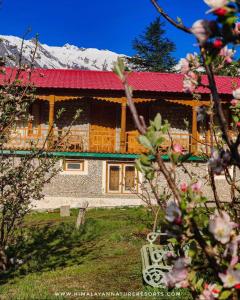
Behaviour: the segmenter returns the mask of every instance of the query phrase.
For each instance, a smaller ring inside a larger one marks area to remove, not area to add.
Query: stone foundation
[[[111,194],[106,192],[106,168],[107,162],[111,162],[110,160],[90,159],[86,159],[84,165],[88,167],[84,174],[75,174],[75,175],[63,172],[55,177],[50,184],[46,185],[44,191],[45,195],[45,199],[35,203],[37,209],[50,209],[57,208],[63,205],[69,205],[72,207],[79,207],[83,201],[88,201],[90,207],[102,207],[125,206],[143,205],[144,204],[138,196],[133,194]],[[201,179],[203,186],[202,190],[204,195],[211,201],[213,201],[213,194],[210,186],[206,184],[207,170],[207,163],[196,163],[190,162],[185,164],[189,172]],[[217,190],[221,201],[226,202],[230,201],[230,188],[223,176],[219,176],[216,181]],[[179,172],[178,177],[178,185],[182,182],[190,183],[189,176],[183,172]],[[159,189],[166,187],[166,183],[163,177],[158,178],[158,185]],[[140,189],[139,191],[140,195],[142,192]]]

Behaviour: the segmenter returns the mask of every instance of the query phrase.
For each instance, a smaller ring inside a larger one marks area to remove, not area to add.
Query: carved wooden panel
[[[90,110],[91,119],[90,132],[89,139],[90,151],[95,152],[115,152],[116,146],[115,148],[116,142],[116,116],[117,114],[116,109],[116,105],[109,103],[101,103],[94,101],[91,106],[91,112]]]

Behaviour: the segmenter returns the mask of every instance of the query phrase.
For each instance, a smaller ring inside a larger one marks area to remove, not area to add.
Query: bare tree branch
[[[170,23],[177,28],[189,34],[192,34],[191,30],[182,24],[177,22],[170,17],[162,8],[163,7],[160,7],[156,0],[150,0],[151,2],[159,13]]]

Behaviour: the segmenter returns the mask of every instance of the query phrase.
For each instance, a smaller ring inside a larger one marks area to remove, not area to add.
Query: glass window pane
[[[119,189],[120,173],[120,166],[110,166],[109,169],[109,191],[118,191]]]
[[[80,160],[65,160],[65,171],[83,171],[84,169],[84,161]]]
[[[130,190],[134,189],[135,185],[135,167],[133,166],[126,166],[125,169],[125,190],[131,191]]]
[[[68,163],[67,166],[68,169],[72,169],[77,170],[81,169],[81,167],[80,163]]]

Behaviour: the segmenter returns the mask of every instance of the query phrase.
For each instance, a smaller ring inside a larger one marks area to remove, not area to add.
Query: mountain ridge
[[[46,44],[39,43],[34,62],[34,67],[38,68],[57,69],[70,69],[83,70],[108,71],[112,70],[113,64],[117,59],[119,57],[127,57],[123,54],[119,54],[109,50],[100,50],[96,48],[87,48],[79,47],[67,43],[62,46],[50,46]],[[20,58],[22,39],[18,37],[10,35],[0,35],[0,55],[4,60],[7,66],[14,66],[16,61]],[[27,64],[31,62],[31,58],[35,47],[35,42],[34,38],[29,40],[25,40],[22,55],[22,62]]]

